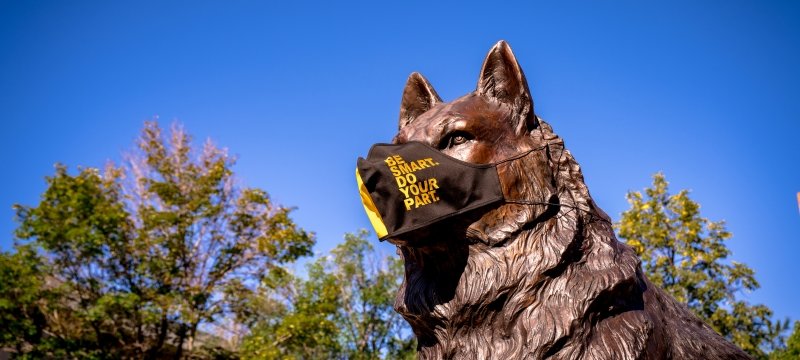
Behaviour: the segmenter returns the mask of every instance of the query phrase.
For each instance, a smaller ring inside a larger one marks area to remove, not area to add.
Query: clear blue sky
[[[500,38],[509,41],[530,82],[537,113],[550,122],[580,162],[593,197],[616,221],[627,206],[624,193],[648,186],[653,172],[664,171],[674,191],[688,187],[708,218],[726,221],[734,237],[729,243],[734,259],[752,266],[763,287],[747,299],[769,305],[779,316],[800,319],[800,294],[797,277],[800,261],[800,215],[795,197],[800,188],[800,14],[799,2],[751,1],[616,1],[495,3],[383,1],[356,3],[331,2],[163,1],[0,1],[0,95],[2,180],[0,195],[0,244],[7,250],[13,239],[13,203],[36,204],[56,161],[70,165],[101,166],[131,147],[144,121],[158,115],[163,125],[179,119],[198,140],[210,138],[240,158],[235,169],[242,183],[266,189],[278,203],[298,207],[294,219],[318,235],[317,252],[327,251],[342,239],[342,233],[369,226],[358,199],[353,174],[356,157],[365,155],[371,143],[389,141],[395,132],[401,92],[409,72],[422,71],[447,101],[473,90],[484,54]]]

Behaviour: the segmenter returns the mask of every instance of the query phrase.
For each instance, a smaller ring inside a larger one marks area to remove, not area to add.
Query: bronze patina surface
[[[403,93],[399,126],[394,142],[420,141],[440,149],[443,153],[471,163],[493,163],[525,150],[549,144],[548,149],[498,172],[509,197],[550,204],[529,205],[509,203],[478,209],[441,224],[390,240],[405,260],[405,279],[394,306],[411,325],[418,339],[420,359],[749,359],[745,353],[721,337],[680,303],[652,284],[644,275],[634,251],[616,239],[608,216],[595,204],[586,187],[580,167],[550,126],[535,115],[527,81],[509,46],[502,40],[491,49],[482,66],[476,91],[445,104],[425,78],[416,72],[410,76]]]

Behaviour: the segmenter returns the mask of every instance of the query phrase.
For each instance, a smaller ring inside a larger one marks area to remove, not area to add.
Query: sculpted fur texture
[[[476,91],[445,104],[426,79],[416,72],[410,76],[403,94],[399,130],[393,142],[422,141],[459,160],[481,164],[496,163],[527,150],[546,147],[514,161],[497,166],[506,199],[520,199],[471,211],[445,222],[391,240],[405,261],[405,278],[394,307],[409,322],[419,341],[418,355],[422,359],[745,359],[747,355],[690,313],[688,308],[648,282],[632,249],[616,240],[609,218],[592,200],[577,162],[548,124],[535,115],[527,81],[507,43],[501,41],[491,49],[482,66]]]

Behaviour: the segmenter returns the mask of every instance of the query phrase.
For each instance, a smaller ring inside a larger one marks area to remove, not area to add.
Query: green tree
[[[50,337],[79,342],[84,353],[69,353],[67,357],[134,358],[201,357],[195,346],[200,326],[209,331],[223,322],[232,311],[234,292],[240,292],[242,296],[253,293],[266,270],[276,269],[312,252],[313,236],[296,226],[289,216],[291,209],[273,204],[264,190],[235,186],[232,170],[235,161],[224,151],[207,141],[200,152],[192,151],[190,136],[177,124],[166,137],[155,122],[148,122],[126,164],[118,167],[110,163],[103,172],[93,168],[83,168],[74,176],[64,166],[58,165],[54,176],[46,178],[48,186],[38,206],[15,205],[20,225],[16,233],[18,240],[42,253],[48,264],[48,280],[64,291],[60,302],[70,310],[71,322],[63,329],[55,327],[53,321],[47,324]],[[19,302],[4,293],[0,304]],[[35,351],[35,341],[18,348]]]
[[[13,348],[19,353],[24,353],[26,344],[40,344],[44,334],[44,315],[42,310],[44,278],[41,259],[28,247],[18,247],[14,253],[0,252],[0,284],[0,328],[4,329],[0,334],[0,345]]]
[[[772,360],[795,360],[800,359],[800,321],[795,321],[792,334],[787,339],[785,347],[777,350],[770,354],[769,359]]]
[[[756,358],[766,358],[765,351],[775,347],[781,340],[781,334],[788,326],[788,320],[772,322],[772,311],[764,305],[751,305],[738,297],[741,292],[756,290],[759,286],[752,269],[741,263],[727,259],[731,252],[724,243],[733,235],[726,230],[724,221],[714,222],[700,216],[700,205],[689,198],[689,192],[685,189],[671,196],[668,191],[668,184],[663,174],[658,173],[653,176],[653,185],[642,192],[628,192],[627,198],[631,208],[623,213],[620,221],[616,226],[620,237],[632,247],[641,258],[644,271],[653,283],[665,290],[689,308],[722,335]]]
[[[86,328],[74,326],[80,320],[72,310],[74,301],[66,287],[51,274],[52,266],[48,260],[37,253],[36,248],[30,244],[23,245],[17,244],[14,252],[0,252],[0,276],[3,280],[0,284],[0,329],[5,329],[0,336],[0,347],[6,347],[15,350],[16,358],[25,359],[58,358],[100,358],[100,351],[86,343]]]
[[[329,255],[321,257],[307,267],[307,279],[293,277],[285,273],[272,277],[265,287],[284,300],[284,306],[275,311],[266,311],[279,316],[269,316],[255,321],[252,332],[244,341],[241,354],[245,358],[260,359],[264,358],[313,359],[321,358],[338,359],[409,359],[415,357],[415,343],[405,321],[391,308],[402,277],[402,265],[399,260],[388,257],[379,258],[366,238],[368,233],[363,231],[357,234],[346,234],[344,242],[333,249]],[[266,307],[270,309],[276,309],[275,305]]]

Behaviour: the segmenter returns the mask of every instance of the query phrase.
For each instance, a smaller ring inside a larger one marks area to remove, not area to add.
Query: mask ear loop
[[[563,204],[560,202],[557,194],[560,193],[560,189],[556,188],[556,195],[554,195],[556,202],[546,202],[510,199],[503,199],[506,203],[522,205],[541,205],[559,207],[566,207],[571,209],[558,217],[559,218],[568,214],[569,212],[576,211],[582,212],[589,215],[589,223],[596,221],[601,221],[613,225],[610,221],[598,216],[590,211],[582,209],[578,206]],[[547,144],[516,155],[497,163],[497,165],[510,161],[518,159],[527,155],[534,151],[545,149],[548,160],[552,162],[551,152],[549,147],[550,143]],[[557,175],[560,171],[561,161],[563,158],[565,149],[562,149],[555,171],[553,180],[555,183]]]
[[[548,144],[541,146],[516,154],[508,158],[498,161],[493,164],[495,167],[501,164],[515,160],[516,160],[525,156],[535,151],[536,151],[549,148],[549,144]]]

